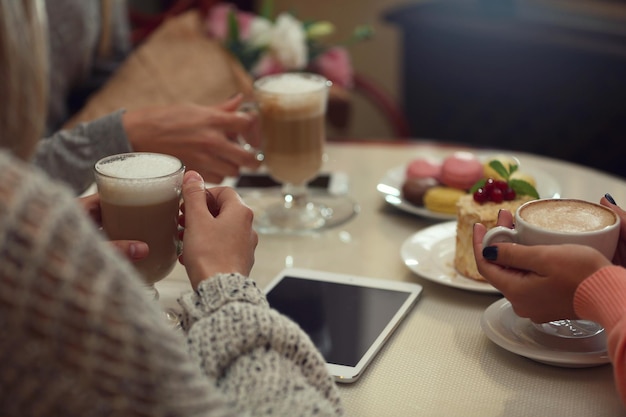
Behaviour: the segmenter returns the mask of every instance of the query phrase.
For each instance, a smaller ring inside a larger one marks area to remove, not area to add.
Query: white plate
[[[426,279],[448,286],[471,291],[489,293],[500,293],[492,286],[486,282],[479,281],[463,276],[456,271],[453,265],[455,251],[456,221],[452,221],[437,224],[421,230],[406,239],[401,248],[401,256],[404,262],[412,271]]]
[[[538,330],[529,319],[521,318],[515,314],[509,301],[505,299],[501,299],[489,306],[485,311],[481,319],[481,327],[489,339],[506,350],[542,363],[556,366],[577,368],[603,365],[610,362],[606,347],[606,338],[604,331],[595,336],[586,338],[566,338],[550,335]]]
[[[405,174],[408,163],[388,170],[384,177],[380,180],[377,186],[378,192],[382,195],[386,202],[406,212],[433,219],[444,220],[451,220],[456,218],[456,215],[452,214],[434,212],[423,207],[414,205],[403,199],[401,189],[405,178]],[[557,181],[550,175],[534,165],[520,161],[520,170],[533,176],[537,183],[537,190],[541,198],[556,197],[560,197],[561,190]],[[478,155],[480,159],[486,159],[490,154]]]

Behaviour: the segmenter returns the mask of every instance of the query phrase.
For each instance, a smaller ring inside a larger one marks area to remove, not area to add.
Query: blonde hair
[[[45,13],[43,0],[0,0],[0,148],[8,149],[21,158],[26,159],[30,157],[41,134],[46,116],[47,82],[47,46],[44,39]]]

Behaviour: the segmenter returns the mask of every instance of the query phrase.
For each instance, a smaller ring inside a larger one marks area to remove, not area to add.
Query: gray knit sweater
[[[343,413],[336,386],[327,371],[323,359],[310,340],[295,323],[269,308],[265,298],[253,281],[239,275],[218,275],[203,282],[197,291],[182,296],[184,333],[168,328],[157,304],[148,299],[138,277],[130,264],[109,246],[75,202],[71,192],[64,186],[51,182],[42,174],[0,150],[0,364],[0,415],[7,417],[50,416],[228,416],[232,415],[321,416],[339,415]]]

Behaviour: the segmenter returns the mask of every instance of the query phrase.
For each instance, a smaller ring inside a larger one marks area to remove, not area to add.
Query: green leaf
[[[511,179],[509,182],[509,186],[513,189],[518,196],[525,195],[532,197],[536,199],[540,198],[538,193],[536,189],[532,185],[526,181],[518,179]]]
[[[493,160],[489,162],[489,166],[496,171],[496,173],[502,177],[505,181],[508,180],[508,179],[510,175],[506,167],[498,160]]]
[[[261,7],[260,16],[265,18],[271,21],[273,21],[273,13],[274,5],[272,0],[264,0]]]
[[[227,42],[232,43],[236,43],[240,42],[239,31],[239,26],[237,17],[235,12],[231,10],[228,15],[228,33]]]
[[[486,179],[481,179],[474,184],[469,191],[470,194],[474,194],[478,189],[484,187],[485,183],[486,183]]]

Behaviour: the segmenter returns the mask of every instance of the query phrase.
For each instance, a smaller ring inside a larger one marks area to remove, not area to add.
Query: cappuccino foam
[[[102,200],[114,201],[118,204],[127,205],[140,205],[153,204],[177,198],[181,185],[179,176],[172,175],[185,168],[177,158],[166,155],[149,153],[119,154],[96,163],[95,169],[99,174],[97,184]]]
[[[293,120],[306,119],[317,116],[321,116],[326,112],[327,90],[326,80],[322,77],[310,78],[305,75],[296,73],[287,73],[268,77],[257,81],[256,88],[257,99],[259,103],[261,114],[270,115],[275,118],[286,120]]]
[[[559,232],[570,233],[590,232],[603,229],[614,224],[616,220],[615,215],[606,209],[599,206],[581,201],[565,200],[552,200],[548,201],[536,201],[524,207],[520,210],[520,216],[527,222],[545,229]]]

